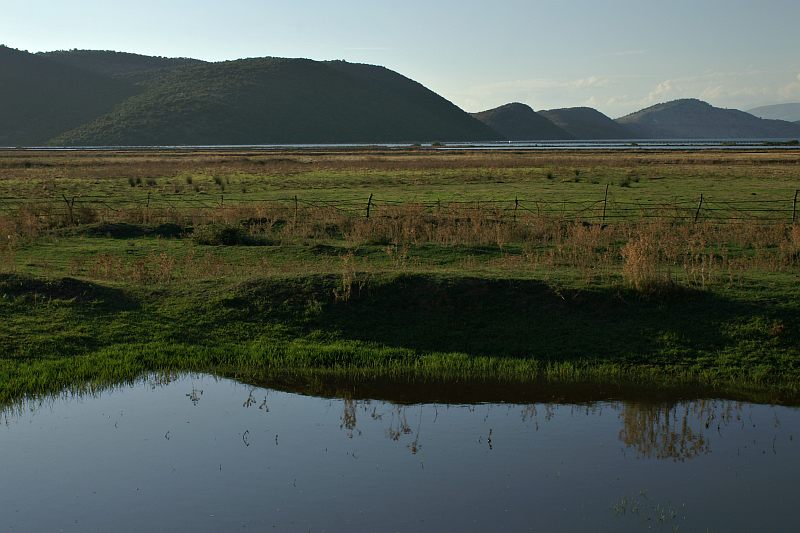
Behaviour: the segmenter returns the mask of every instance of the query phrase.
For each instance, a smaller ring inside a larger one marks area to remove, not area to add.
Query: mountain
[[[544,117],[538,114],[530,106],[520,103],[511,103],[496,108],[472,114],[476,118],[503,136],[506,140],[517,141],[540,140],[562,140],[573,139],[574,137]]]
[[[0,47],[0,145],[139,145],[399,142],[500,140],[500,135],[447,100],[414,81],[386,68],[338,61],[322,62],[303,59],[263,58],[211,63],[185,58],[164,58],[106,51],[76,50],[35,54]]]
[[[774,119],[795,122],[800,121],[800,103],[785,103],[787,104],[768,105],[755,108],[748,111],[748,113],[760,118],[767,119]]]
[[[120,104],[113,112],[57,137],[55,143],[67,145],[159,145],[399,142],[422,141],[477,141],[499,139],[498,134],[451,103],[420,84],[382,67],[341,62],[321,62],[304,59],[260,58],[205,64],[180,68],[146,85],[146,90]]]
[[[539,111],[539,114],[546,118],[559,127],[563,129],[577,139],[586,140],[621,139],[631,138],[631,134],[622,126],[607,116],[594,109],[586,107],[576,107]]]
[[[43,144],[56,135],[86,123],[110,111],[114,106],[140,91],[129,83],[71,66],[51,61],[46,58],[0,45],[0,146],[35,145]]]
[[[75,50],[45,52],[39,53],[37,55],[58,63],[90,71],[106,76],[138,82],[150,79],[172,70],[186,66],[203,64],[204,62],[196,59],[182,58],[155,57],[137,54],[111,51],[87,50]]]
[[[618,119],[618,123],[624,126],[638,138],[663,139],[696,138],[783,138],[800,136],[800,128],[795,124],[786,121],[762,119],[739,110],[716,108],[705,102],[695,99],[683,99],[655,105]]]

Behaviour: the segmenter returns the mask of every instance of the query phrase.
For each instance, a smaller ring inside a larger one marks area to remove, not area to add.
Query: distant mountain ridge
[[[128,83],[17,50],[0,45],[0,146],[31,145],[42,145],[58,134],[86,123],[108,112],[121,102],[139,92],[138,88]]]
[[[595,109],[586,107],[576,107],[538,111],[543,116],[572,135],[575,139],[590,140],[631,139],[631,134],[626,128]]]
[[[800,122],[800,103],[787,103],[783,104],[779,104],[763,106],[748,110],[747,112],[760,118],[781,120],[793,122]]]
[[[478,142],[501,140],[641,139],[674,138],[800,138],[800,122],[758,118],[742,111],[717,108],[699,100],[687,99],[658,104],[615,120],[587,107],[534,111],[531,107],[517,102],[471,115],[417,82],[384,67],[336,61],[277,58],[255,58],[211,63],[189,58],[167,58],[109,51],[71,50],[35,54],[0,46],[0,146],[26,146],[49,145],[81,146],[351,143]],[[782,104],[764,112],[787,113],[793,104]]]
[[[62,64],[94,72],[101,75],[137,81],[150,78],[155,74],[162,73],[186,66],[199,65],[204,64],[204,61],[188,58],[177,58],[157,57],[123,52],[73,49],[75,50],[44,52],[35,55]]]
[[[323,62],[301,59],[265,58],[209,63],[193,60],[160,58],[99,51],[70,51],[37,55],[6,48],[0,49],[0,145],[35,145],[52,144],[69,146],[324,143],[362,143],[500,140],[502,136],[450,102],[416,82],[386,68],[335,61]]]
[[[626,127],[635,138],[648,139],[705,138],[709,139],[736,138],[784,138],[800,136],[800,130],[797,125],[786,121],[761,119],[740,110],[716,108],[705,102],[695,99],[682,99],[652,106],[620,118],[616,122]]]
[[[546,118],[535,112],[530,106],[515,102],[492,109],[471,114],[476,118],[503,136],[506,140],[515,141],[550,140],[570,140],[576,138]]]

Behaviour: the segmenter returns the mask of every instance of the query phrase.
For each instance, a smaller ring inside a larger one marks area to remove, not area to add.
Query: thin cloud
[[[346,47],[345,50],[352,51],[384,51],[391,50],[394,48],[388,47]]]

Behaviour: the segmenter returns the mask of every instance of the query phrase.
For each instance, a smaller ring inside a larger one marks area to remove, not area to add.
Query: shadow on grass
[[[624,358],[629,361],[668,362],[662,359],[708,353],[728,347],[734,342],[736,324],[762,317],[766,325],[775,313],[765,306],[727,299],[711,292],[678,288],[667,294],[649,297],[627,290],[610,288],[586,290],[557,290],[539,281],[407,276],[365,286],[347,302],[330,302],[307,326],[312,329],[339,332],[342,337],[425,351],[460,352],[471,355],[534,357],[545,360],[602,359]],[[772,339],[767,328],[763,331],[747,331],[753,342],[791,342],[796,332],[781,331],[782,339]]]
[[[101,223],[84,226],[74,230],[76,234],[91,237],[102,237],[118,239],[131,239],[145,237],[180,238],[190,231],[186,228],[176,224],[171,224],[167,223],[153,226],[149,225],[124,223]]]
[[[11,274],[0,274],[0,295],[8,297],[17,298],[32,302],[63,301],[70,301],[76,304],[90,305],[98,311],[131,310],[139,307],[139,303],[124,291],[118,288],[104,286],[86,281],[70,278],[62,278],[49,280]]]

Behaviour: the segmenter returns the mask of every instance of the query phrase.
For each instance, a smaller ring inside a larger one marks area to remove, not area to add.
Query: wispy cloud
[[[347,47],[343,49],[351,51],[385,51],[394,49],[390,47],[367,46],[360,47]]]

